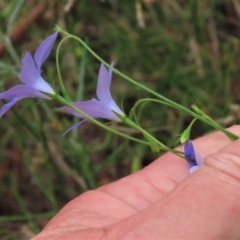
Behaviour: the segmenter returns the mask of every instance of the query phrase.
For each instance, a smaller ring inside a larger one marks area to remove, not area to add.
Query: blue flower
[[[18,101],[25,98],[36,98],[49,99],[51,98],[43,93],[55,94],[52,88],[41,76],[41,67],[43,63],[48,57],[57,37],[58,33],[56,32],[50,36],[45,40],[42,43],[38,48],[34,55],[34,60],[31,54],[27,52],[23,58],[22,63],[21,72],[19,77],[22,83],[26,85],[17,85],[2,93],[0,93],[0,99],[4,99],[10,101],[0,109],[0,118]]]
[[[184,144],[184,154],[188,162],[190,168],[189,172],[191,173],[196,170],[199,166],[203,165],[204,160],[202,156],[198,153],[194,147],[192,142],[190,141],[186,141]]]
[[[112,74],[113,64],[112,62],[108,71],[107,70],[103,64],[102,63],[99,72],[96,93],[99,100],[95,99],[85,101],[77,102],[73,102],[72,104],[80,110],[87,114],[93,118],[102,118],[114,121],[121,121],[119,117],[113,112],[115,112],[120,115],[124,116],[124,114],[120,108],[117,105],[113,99],[110,90],[111,83],[112,79]],[[71,130],[78,127],[79,125],[87,120],[85,117],[71,108],[66,106],[65,106],[60,109],[63,110],[63,111],[76,116],[83,119],[83,120],[74,125],[67,130],[63,135],[70,131]]]

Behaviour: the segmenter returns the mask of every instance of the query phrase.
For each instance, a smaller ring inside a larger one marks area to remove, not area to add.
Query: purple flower
[[[96,93],[99,100],[95,99],[85,101],[77,102],[73,102],[72,104],[77,108],[87,114],[93,118],[102,118],[114,121],[121,121],[121,119],[113,112],[115,112],[120,115],[124,116],[124,114],[121,110],[116,104],[112,97],[110,90],[111,83],[112,79],[112,74],[113,64],[112,62],[108,71],[107,70],[103,64],[102,63],[99,72]],[[63,111],[76,116],[83,119],[83,120],[74,125],[67,130],[63,135],[70,131],[71,130],[79,126],[79,125],[87,120],[85,117],[71,108],[66,106],[65,106],[60,109],[63,110]]]
[[[0,93],[0,99],[4,99],[10,101],[0,109],[0,118],[4,114],[18,101],[25,98],[33,98],[38,97],[36,98],[50,99],[50,97],[41,92],[52,94],[54,94],[54,90],[52,88],[41,76],[41,67],[43,63],[49,55],[55,41],[57,37],[58,32],[56,32],[50,36],[45,40],[42,43],[38,48],[34,55],[34,60],[30,53],[26,53],[22,60],[22,64],[21,71],[19,78],[25,85],[17,85],[2,93]]]
[[[189,172],[191,173],[195,171],[199,166],[203,165],[204,160],[202,156],[197,152],[193,145],[191,141],[186,141],[184,144],[184,154],[188,162],[190,168]]]

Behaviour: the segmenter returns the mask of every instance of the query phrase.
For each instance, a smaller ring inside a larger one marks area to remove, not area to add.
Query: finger
[[[150,237],[157,238],[160,236],[164,239],[238,239],[240,235],[240,201],[240,140],[238,140],[221,149],[218,153],[214,153],[207,156],[204,164],[199,170],[192,174],[181,183],[170,193],[165,196],[162,200],[143,211],[108,228],[109,235],[118,232],[118,238],[132,239],[136,236],[142,236],[137,239],[144,239],[148,237],[150,233],[155,233]]]
[[[157,202],[162,199],[163,195],[174,189],[178,183],[184,179],[188,173],[188,166],[183,160],[169,153],[163,156],[141,171],[131,175],[116,182],[100,188],[96,191],[91,191],[81,195],[65,206],[56,217],[51,220],[41,234],[37,236],[34,240],[47,239],[53,239],[56,234],[60,239],[64,239],[64,234],[59,232],[66,232],[68,228],[75,236],[83,236],[90,232],[83,232],[83,229],[91,229],[92,236],[99,236],[102,234],[107,234],[107,232],[103,233],[101,229],[102,226],[112,224],[122,219],[125,219],[136,214],[138,211],[150,206],[151,203]],[[194,141],[194,145],[204,156],[210,153],[218,151],[222,147],[231,142],[221,132],[215,132]],[[233,133],[240,135],[240,127],[236,126],[229,129]],[[190,200],[194,202],[190,195]],[[182,183],[186,184],[186,180]],[[49,237],[53,234],[53,238]],[[102,221],[103,217],[106,220]]]
[[[178,157],[170,153],[167,153],[142,170],[127,177],[123,178],[116,182],[104,186],[98,189],[98,191],[103,191],[112,195],[134,207],[138,210],[142,210],[146,208],[150,205],[158,201],[167,193],[173,190],[179,182],[181,182],[188,174],[189,167],[185,160]],[[229,144],[232,142],[221,132],[215,132],[197,139],[193,141],[196,148],[203,156],[217,151],[224,146]],[[235,133],[236,135],[240,135],[240,126],[234,126],[228,129],[231,132]]]

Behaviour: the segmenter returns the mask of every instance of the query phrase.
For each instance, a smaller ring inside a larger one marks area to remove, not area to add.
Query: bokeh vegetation
[[[2,0],[0,4],[0,21],[1,25],[0,38],[0,92],[20,83],[18,77],[21,64],[20,60],[27,51],[33,53],[42,41],[53,32],[56,23],[67,31],[80,37],[107,62],[115,61],[115,67],[145,85],[188,108],[195,103],[210,116],[225,127],[239,122],[240,49],[239,45],[240,27],[240,2],[236,0],[123,0],[84,0],[46,1]],[[162,153],[154,154],[144,146],[111,134],[87,122],[77,129],[62,137],[62,133],[77,119],[54,110],[58,105],[53,101],[45,101],[34,99],[25,99],[18,103],[0,119],[1,148],[0,155],[0,239],[28,239],[40,230],[55,213],[69,201],[88,189],[92,189],[120,178],[140,169],[150,163]],[[95,59],[77,42],[70,40],[62,46],[60,53],[60,64],[65,86],[73,100],[82,100],[94,97],[98,70],[100,63]],[[175,147],[177,137],[191,122],[192,118],[171,108],[154,103],[146,103],[138,108],[137,114],[141,125],[168,146]],[[113,75],[112,91],[114,98],[127,114],[137,100],[151,95],[131,85],[117,75]],[[57,43],[50,56],[43,66],[43,78],[52,83],[54,89],[60,92],[55,61]],[[192,130],[191,137],[194,138],[213,130],[209,127],[197,121]],[[143,138],[140,134],[116,123],[111,123],[112,127],[138,138]],[[63,37],[59,34],[58,41]]]

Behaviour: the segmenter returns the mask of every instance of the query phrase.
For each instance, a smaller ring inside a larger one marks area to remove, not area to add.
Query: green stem
[[[38,230],[38,228],[36,224],[36,223],[33,222],[29,219],[30,213],[22,197],[18,188],[18,186],[13,174],[10,175],[12,184],[11,183],[13,194],[14,192],[15,197],[19,207],[26,218],[27,221],[28,219],[28,222],[33,229]]]
[[[170,106],[174,108],[182,111],[186,113],[187,113],[195,118],[196,118],[209,125],[216,129],[221,131],[228,137],[232,140],[237,140],[239,137],[223,128],[219,125],[208,120],[185,107],[163,96],[157,93],[143,85],[134,80],[123,74],[117,70],[114,69],[114,72],[130,82],[135,85],[141,88],[155,96],[164,101]]]
[[[62,93],[65,99],[66,98],[68,100],[70,100],[70,97],[69,97],[65,88],[63,82],[61,75],[59,63],[59,56],[60,48],[63,43],[66,39],[71,38],[70,36],[67,36],[63,38],[58,45],[56,52],[56,64],[57,72],[59,80]]]
[[[159,141],[150,134],[135,123],[130,119],[125,117],[123,120],[123,123],[127,124],[127,125],[132,127],[138,130],[145,136],[152,140],[154,142],[162,148],[160,149],[171,152],[176,155],[180,157],[185,159],[184,155],[183,157],[183,152],[176,150],[170,148],[165,145],[161,142]]]
[[[232,66],[234,62],[238,49],[239,43],[237,39],[235,37],[233,40],[233,49],[231,45],[232,52],[230,52],[230,54],[227,65],[226,70],[224,75],[225,79],[225,89],[224,87],[225,93],[225,103],[229,103],[231,100],[231,81],[230,77]]]
[[[84,87],[84,80],[86,64],[86,56],[87,51],[84,47],[83,49],[84,49],[81,61],[79,68],[79,74],[78,79],[79,79],[78,83],[77,92],[77,97],[78,101],[82,101],[83,97]],[[77,129],[75,129],[72,131],[72,135],[73,139],[77,140]],[[75,116],[73,120],[73,123],[76,124],[79,120],[77,116]]]
[[[208,124],[212,123],[211,127],[212,126],[217,129],[225,133],[231,140],[235,140],[238,139],[238,136],[232,133],[221,127],[221,126],[214,122],[212,122],[210,116],[208,119],[193,112],[186,108],[186,110],[191,111],[189,112],[193,113],[192,116],[195,117],[196,120],[202,120],[204,123],[205,122],[208,121]],[[134,107],[133,108],[137,106],[138,105],[143,102],[147,102],[149,101],[163,104],[174,108],[174,107],[170,102],[164,101],[159,100],[150,98],[144,98],[146,99],[141,99],[136,102]],[[207,120],[205,121],[204,121],[203,120]],[[170,99],[169,101],[171,101]],[[180,104],[179,106],[181,106]]]
[[[172,107],[187,113],[195,118],[196,118],[209,125],[216,129],[221,131],[228,137],[232,140],[234,140],[238,139],[238,136],[224,129],[218,124],[214,122],[208,120],[185,107],[159,94],[129,77],[114,68],[113,71],[120,76],[129,82],[138,87],[150,93],[160,99],[171,105]],[[56,30],[65,34],[69,37],[79,42],[97,59],[108,67],[109,67],[109,64],[107,63],[90,48],[84,41],[77,37],[63,30],[59,27],[57,25]]]
[[[0,222],[20,221],[33,220],[37,220],[42,219],[51,218],[56,215],[57,211],[51,211],[49,212],[37,214],[34,215],[30,214],[27,216],[23,215],[25,216],[20,215],[22,216],[0,216]]]

